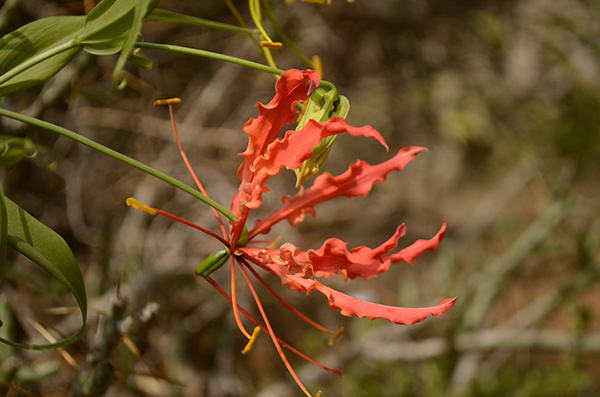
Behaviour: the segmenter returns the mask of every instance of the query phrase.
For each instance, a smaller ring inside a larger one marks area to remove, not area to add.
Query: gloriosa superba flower
[[[306,395],[311,395],[299,380],[282,350],[281,345],[311,362],[333,373],[342,374],[337,370],[328,368],[303,355],[275,335],[249,276],[249,271],[283,304],[308,323],[330,334],[335,334],[300,313],[286,302],[265,282],[255,268],[261,269],[277,277],[290,289],[309,294],[316,291],[326,296],[328,305],[348,317],[384,318],[397,324],[412,324],[422,321],[428,316],[437,316],[450,309],[457,298],[444,299],[438,305],[422,308],[396,307],[367,302],[332,289],[322,282],[329,277],[341,275],[345,280],[360,277],[367,280],[387,271],[393,263],[405,262],[411,265],[424,252],[436,249],[445,232],[445,220],[437,234],[428,240],[418,240],[404,249],[397,250],[398,240],[406,233],[405,225],[400,225],[389,239],[374,249],[364,246],[348,248],[347,243],[337,238],[328,238],[320,248],[303,251],[288,241],[277,248],[257,246],[253,243],[257,236],[268,233],[273,226],[286,219],[292,227],[302,221],[307,213],[315,215],[315,205],[340,197],[354,198],[367,195],[375,183],[385,181],[388,173],[401,170],[425,148],[414,146],[400,149],[392,158],[377,165],[371,165],[361,160],[350,166],[347,171],[337,176],[325,172],[316,178],[312,186],[306,189],[301,186],[294,197],[286,196],[282,198],[283,205],[263,220],[256,220],[252,228],[246,228],[250,213],[263,205],[263,194],[270,192],[265,182],[285,168],[297,171],[299,183],[317,172],[324,160],[310,161],[312,157],[326,156],[335,136],[342,134],[372,138],[388,149],[383,137],[371,126],[353,127],[344,120],[348,110],[331,104],[332,98],[320,90],[311,98],[319,104],[302,117],[299,128],[288,131],[280,138],[280,129],[295,121],[299,113],[296,107],[297,103],[307,101],[320,83],[319,74],[311,70],[286,70],[276,82],[276,95],[267,105],[258,102],[259,116],[248,121],[243,128],[250,138],[246,150],[239,155],[244,159],[236,174],[241,182],[231,202],[231,211],[237,219],[224,226],[219,216],[223,237],[158,209],[148,207],[130,199],[127,203],[147,212],[165,215],[208,233],[221,241],[226,247],[205,259],[196,271],[232,302],[234,315],[240,330],[250,341],[244,352],[249,351],[260,328],[268,333],[290,373]],[[253,318],[238,305],[236,295],[236,265],[240,268],[262,316],[263,324]],[[228,261],[231,265],[231,297],[209,275]],[[251,336],[240,320],[240,312],[257,326]],[[197,181],[200,189],[206,194],[201,184]]]

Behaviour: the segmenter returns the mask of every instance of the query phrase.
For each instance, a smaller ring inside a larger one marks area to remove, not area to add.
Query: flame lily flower
[[[409,147],[401,149],[390,159],[380,164],[372,165],[360,160],[350,166],[347,171],[335,177],[326,172],[316,178],[312,186],[304,190],[302,186],[294,197],[284,196],[281,207],[263,220],[257,220],[252,228],[246,228],[250,212],[263,204],[262,195],[270,191],[265,182],[285,168],[296,170],[311,157],[313,148],[325,138],[343,134],[372,138],[388,149],[383,137],[372,127],[351,127],[342,116],[323,121],[310,120],[299,131],[289,130],[283,137],[279,137],[280,130],[287,124],[292,124],[298,115],[296,104],[305,101],[320,83],[319,74],[313,71],[287,70],[277,80],[275,97],[267,104],[258,103],[259,116],[248,121],[243,128],[250,138],[246,150],[240,154],[243,160],[237,174],[241,182],[231,202],[231,211],[235,216],[229,225],[224,225],[220,219],[223,237],[161,210],[145,206],[132,199],[127,203],[147,212],[165,215],[208,233],[221,241],[225,249],[212,255],[196,270],[231,301],[238,328],[248,337],[250,347],[256,338],[256,330],[251,336],[240,320],[240,312],[269,334],[288,370],[306,395],[311,396],[294,372],[282,350],[282,345],[304,358],[333,373],[340,374],[340,371],[325,367],[296,351],[276,336],[261,305],[249,275],[250,272],[282,303],[308,323],[330,334],[334,333],[304,316],[282,299],[262,278],[256,270],[257,267],[279,278],[282,284],[293,290],[309,294],[314,291],[324,294],[331,309],[339,309],[342,315],[386,319],[397,324],[412,324],[422,321],[428,316],[437,316],[452,308],[456,298],[444,299],[438,305],[422,308],[408,308],[388,306],[364,301],[342,293],[327,286],[323,282],[327,277],[341,275],[345,280],[360,277],[367,280],[387,271],[393,263],[405,262],[411,265],[424,252],[436,249],[445,232],[445,220],[437,234],[428,240],[418,240],[406,248],[397,251],[398,240],[405,234],[406,226],[400,225],[389,239],[376,248],[362,246],[349,249],[346,242],[336,238],[329,238],[319,249],[303,251],[288,241],[278,248],[255,246],[254,241],[257,236],[268,233],[275,224],[286,220],[293,226],[302,221],[307,213],[315,215],[315,205],[339,197],[353,198],[367,195],[375,183],[385,181],[388,173],[401,170],[425,148]],[[253,318],[237,304],[235,274],[238,265],[250,289],[263,320],[262,324]],[[231,297],[208,276],[227,261],[231,262]],[[195,178],[199,188],[206,194],[202,186]],[[189,162],[181,151],[190,170]]]

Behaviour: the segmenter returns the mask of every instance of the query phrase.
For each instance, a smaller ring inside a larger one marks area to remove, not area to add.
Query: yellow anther
[[[323,69],[322,62],[321,58],[317,55],[314,55],[311,60],[312,60],[313,66],[315,71],[317,71],[322,78],[323,76]]]
[[[328,343],[329,346],[333,346],[333,345],[341,336],[344,332],[344,327],[341,327],[335,334]]]
[[[258,337],[260,331],[260,327],[255,327],[250,339],[245,347],[242,351],[243,352],[240,353],[245,354],[249,353],[252,349]]]
[[[140,202],[132,197],[130,197],[126,199],[126,204],[139,210],[150,215],[157,215],[156,211],[150,207]]]
[[[277,50],[281,49],[283,46],[284,45],[280,42],[276,42],[264,40],[260,42],[260,44],[263,48],[264,47]]]
[[[153,106],[160,106],[178,103],[180,103],[182,102],[180,98],[175,97],[175,98],[162,99],[156,100],[153,104]]]
[[[315,397],[321,397],[322,392],[321,391],[320,389],[316,394]]]

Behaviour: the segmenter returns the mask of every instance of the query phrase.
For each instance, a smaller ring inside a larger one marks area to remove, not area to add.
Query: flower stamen
[[[333,346],[337,340],[341,337],[345,330],[344,326],[343,328],[342,326],[335,334],[328,343],[329,346]]]
[[[340,330],[336,333],[319,324],[302,313],[287,302],[278,294],[275,291],[256,271],[253,267],[249,266],[247,267],[253,274],[264,286],[273,296],[289,310],[301,319],[321,331],[334,336],[332,338],[333,341],[337,340],[341,334]],[[333,344],[330,340],[330,346]],[[344,328],[341,328],[342,333]]]
[[[260,45],[267,48],[272,49],[278,50],[282,48],[283,46],[284,45],[280,42],[276,42],[265,40],[261,41],[260,40]]]
[[[201,192],[204,196],[209,197],[204,187],[197,176],[192,167],[184,150],[180,140],[173,112],[172,104],[181,103],[181,99],[176,97],[167,99],[158,100],[154,102],[154,106],[164,105],[168,105],[171,122],[173,131],[180,153],[185,164],[196,185]],[[224,225],[222,220],[215,208],[211,208],[220,226],[223,236],[227,237],[227,230]]]
[[[247,339],[251,340],[252,336],[248,332],[241,321],[239,314],[237,299],[236,279],[235,268],[235,264],[236,262],[232,257],[231,262],[231,301],[234,314],[234,318],[239,330]]]
[[[328,367],[312,359],[296,349],[288,343],[276,336],[279,343],[284,347],[301,358],[331,373],[340,376],[342,375],[342,371]],[[232,299],[230,295],[225,292],[212,278],[208,276],[203,278],[212,285],[217,291],[231,303]],[[261,324],[255,319],[244,309],[238,305],[238,308],[241,313],[264,332],[268,332],[267,328]]]
[[[130,197],[126,199],[126,203],[127,205],[135,208],[145,213],[153,216],[157,215],[157,211],[154,209],[140,202],[134,198]]]
[[[245,347],[241,352],[242,354],[246,354],[250,352],[252,349],[257,339],[260,332],[260,327],[256,326],[252,334],[250,339]]]
[[[173,98],[163,99],[156,100],[153,104],[153,106],[160,106],[169,105],[177,103],[181,103],[181,99],[176,97]]]
[[[265,311],[246,271],[246,267],[251,268],[247,265],[245,266],[241,261],[240,263],[240,267],[257,306],[270,335],[274,345],[288,371],[297,384],[300,388],[308,397],[313,397],[304,386],[293,369],[281,347],[281,346],[271,326]]]

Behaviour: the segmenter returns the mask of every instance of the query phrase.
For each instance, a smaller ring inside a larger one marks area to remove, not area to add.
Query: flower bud
[[[338,96],[336,88],[328,91],[324,87],[319,87],[313,92],[308,100],[297,126],[296,131],[301,129],[312,119],[321,122],[326,121],[335,116],[345,118],[348,114],[350,105],[348,99],[343,96]],[[326,161],[336,136],[330,136],[322,139],[312,150],[312,156],[304,162],[302,166],[294,170],[297,177],[296,187],[298,187],[307,179],[318,174],[320,170]]]

